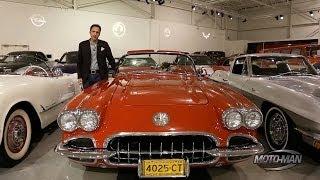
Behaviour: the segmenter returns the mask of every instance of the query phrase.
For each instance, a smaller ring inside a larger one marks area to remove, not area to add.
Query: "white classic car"
[[[32,138],[41,130],[57,119],[58,114],[68,100],[72,97],[81,90],[77,82],[77,74],[67,75],[63,75],[59,69],[53,70],[48,67],[46,63],[33,57],[21,56],[9,56],[0,61],[0,136],[0,166],[10,167],[21,161],[27,154]]]
[[[230,72],[222,71],[216,71],[211,77],[213,80],[229,84],[230,86],[243,92],[243,94],[253,101],[260,108],[264,115],[264,134],[270,148],[274,150],[277,149],[294,148],[299,143],[298,138],[300,138],[317,149],[320,150],[320,77],[312,65],[303,56],[287,54],[269,54],[256,54],[244,55],[237,57],[231,66]]]

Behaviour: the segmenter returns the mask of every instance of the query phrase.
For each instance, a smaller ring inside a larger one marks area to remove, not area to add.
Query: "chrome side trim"
[[[303,135],[313,138],[315,140],[316,140],[320,141],[320,134],[309,131],[304,130],[297,128],[294,129],[296,130],[302,134]]]

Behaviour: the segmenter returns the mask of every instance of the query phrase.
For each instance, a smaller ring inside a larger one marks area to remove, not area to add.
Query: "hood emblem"
[[[168,124],[170,120],[169,115],[167,113],[161,112],[157,112],[159,113],[155,113],[153,117],[153,121],[154,125],[159,126],[164,126]]]

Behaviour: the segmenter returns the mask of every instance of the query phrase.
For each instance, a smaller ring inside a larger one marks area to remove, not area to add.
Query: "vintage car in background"
[[[31,64],[33,65],[37,65],[41,66],[45,68],[47,67],[47,64],[41,59],[39,59],[33,56],[23,55],[5,55],[0,61],[0,74],[5,74],[12,73],[20,69],[20,68],[27,67]]]
[[[44,61],[49,61],[48,57],[49,58],[51,58],[51,55],[46,55],[42,52],[38,51],[14,51],[9,53],[6,55],[15,56],[21,55],[25,56],[34,57],[40,59]]]
[[[71,98],[80,91],[77,81],[77,75],[63,75],[59,69],[50,69],[43,60],[28,56],[20,55],[16,56],[6,56],[4,61],[0,63],[1,74],[0,77],[0,148],[0,166],[11,167],[20,162],[28,153],[29,148],[32,141],[41,130],[57,119],[59,113],[66,103]]]
[[[265,54],[256,54],[244,55],[237,57],[231,67],[230,72],[222,71],[216,71],[211,78],[217,81],[226,83],[242,92],[245,96],[253,101],[261,110],[264,115],[264,135],[271,149],[275,150],[280,149],[295,148],[302,135],[302,140],[320,150],[320,77],[314,68],[304,56],[288,54],[281,54],[267,53]]]
[[[60,59],[56,59],[55,61],[57,63],[53,66],[61,69],[63,73],[68,73],[70,74],[77,73],[77,67],[78,55],[78,51],[70,51],[72,52],[68,52],[64,53]],[[109,71],[109,75],[111,75],[115,73],[113,72],[115,71],[111,70]],[[117,63],[119,59],[120,58],[115,58],[115,62]],[[110,70],[111,69],[110,65],[109,68]]]
[[[290,54],[301,55],[307,57],[311,64],[314,65],[315,68],[320,69],[320,65],[319,67],[320,61],[320,45],[316,44],[307,44],[303,45],[298,45],[278,47],[274,48],[263,49],[259,52],[264,53],[279,53]]]
[[[71,73],[69,74],[77,73],[77,67],[78,55],[78,51],[70,51],[72,52],[68,52],[64,53],[60,59],[57,59],[54,61],[58,63],[54,66],[61,69],[63,73]]]
[[[195,54],[201,54],[206,55],[212,59],[212,60],[216,60],[221,58],[226,57],[225,52],[221,51],[199,51],[192,53]]]
[[[176,52],[147,50],[145,51],[132,51],[120,59],[120,68],[119,72],[112,81],[104,80],[86,89],[72,100],[58,117],[58,124],[62,131],[62,139],[55,149],[57,153],[68,158],[73,161],[88,166],[107,168],[122,168],[126,167],[137,168],[139,177],[188,177],[190,167],[222,166],[240,161],[263,151],[263,145],[257,141],[256,130],[262,122],[262,114],[256,106],[243,96],[224,85],[197,74],[194,64],[188,65],[192,60],[185,54]],[[185,64],[174,64],[175,59],[188,60]],[[160,64],[166,63],[172,64],[164,68]]]
[[[205,75],[206,74],[210,76],[214,71],[219,70],[223,70],[228,71],[230,67],[229,64],[229,60],[226,58],[224,58],[222,62],[218,61],[215,61],[209,58],[208,56],[199,54],[191,54],[190,56],[194,62],[196,69],[202,69]]]

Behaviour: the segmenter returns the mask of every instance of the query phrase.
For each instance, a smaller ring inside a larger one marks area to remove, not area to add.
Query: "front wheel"
[[[272,150],[279,150],[289,148],[294,148],[296,139],[294,138],[295,134],[293,127],[293,125],[290,120],[289,117],[287,117],[283,111],[276,107],[271,107],[266,114],[264,124],[264,134],[266,139],[269,146]]]
[[[31,141],[32,130],[29,116],[26,111],[20,109],[16,109],[10,112],[6,120],[4,128],[3,135],[2,143],[0,147],[0,156],[2,156],[0,164],[6,167],[11,167],[20,162],[26,155],[29,149]]]

